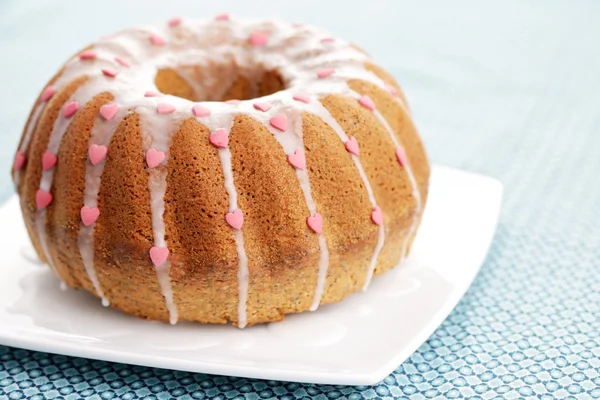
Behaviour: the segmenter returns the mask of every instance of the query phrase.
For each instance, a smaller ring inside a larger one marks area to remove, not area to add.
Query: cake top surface
[[[383,82],[363,66],[370,58],[346,41],[332,37],[328,32],[320,28],[277,21],[234,20],[224,15],[211,20],[173,19],[161,25],[129,29],[103,38],[69,60],[53,86],[59,87],[81,76],[87,76],[87,81],[78,91],[74,100],[81,104],[98,93],[111,92],[118,107],[145,113],[174,114],[182,117],[199,116],[210,111],[212,121],[219,115],[243,112],[254,114],[264,108],[264,104],[279,106],[284,110],[297,108],[308,101],[309,96],[322,96],[332,93],[341,94],[347,92],[346,82],[351,79],[362,79],[382,87]],[[211,100],[219,98],[224,86],[210,83],[228,78],[226,65],[235,65],[248,71],[278,71],[286,89],[256,99],[224,102]],[[155,76],[160,69],[173,69],[193,88],[198,98],[205,101],[194,101],[160,93],[155,83]],[[202,69],[202,82],[195,79],[198,69]]]

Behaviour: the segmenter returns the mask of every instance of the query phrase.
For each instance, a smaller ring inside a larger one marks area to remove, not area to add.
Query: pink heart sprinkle
[[[161,164],[161,163],[165,158],[165,153],[161,151],[159,151],[153,148],[150,148],[146,153],[146,161],[149,168],[154,168]]]
[[[235,229],[239,230],[242,226],[244,221],[243,212],[239,209],[237,209],[232,212],[226,214],[225,217],[226,221],[229,225]]]
[[[398,92],[396,88],[393,86],[387,83],[385,83],[384,86],[392,95],[397,96],[398,96]]]
[[[17,152],[14,159],[13,166],[14,170],[17,171],[22,169],[24,165],[25,161],[25,154],[21,151],[17,151]]]
[[[373,101],[369,96],[365,95],[362,95],[358,100],[359,103],[364,107],[372,111],[375,110],[375,105]]]
[[[321,233],[322,231],[322,216],[317,212],[312,216],[307,218],[307,224],[312,231],[316,233]]]
[[[210,109],[208,109],[208,108],[198,104],[197,104],[193,106],[192,109],[193,114],[197,117],[204,117],[210,115],[211,113]]]
[[[49,170],[55,166],[57,162],[57,156],[52,153],[48,151],[47,151],[43,154],[42,161],[42,166],[44,170]]]
[[[169,114],[174,112],[175,111],[175,107],[172,104],[168,103],[159,103],[157,106],[157,110],[158,114]]]
[[[116,115],[119,109],[119,105],[112,103],[114,104],[107,104],[103,105],[100,109],[100,114],[105,120],[109,121],[113,119]]]
[[[241,103],[241,100],[236,99],[233,99],[225,101],[226,104],[233,105],[237,105]]]
[[[45,102],[52,98],[53,96],[56,92],[56,88],[53,86],[48,86],[43,92],[41,98],[41,100]]]
[[[182,20],[182,19],[178,17],[174,17],[176,18],[173,18],[168,21],[168,25],[171,27],[175,27],[181,24]]]
[[[98,219],[100,212],[98,208],[97,207],[93,207],[91,208],[87,206],[83,206],[80,211],[81,220],[85,226],[89,226],[94,223]]]
[[[331,37],[326,37],[320,40],[322,41],[320,42],[325,43],[331,43],[335,41],[335,39]]]
[[[334,73],[336,69],[332,68],[324,68],[317,72],[317,74],[318,78],[322,79],[328,77]]]
[[[405,149],[401,147],[397,147],[395,151],[396,157],[401,166],[406,166],[408,161]]]
[[[299,93],[293,96],[293,100],[300,101],[305,103],[309,103],[310,101],[310,96],[304,93]]]
[[[345,147],[347,151],[357,156],[359,155],[359,148],[358,143],[355,137],[352,136],[351,135],[345,143]]]
[[[373,210],[371,216],[372,221],[376,224],[376,225],[381,226],[383,222],[383,216],[380,207],[376,206]]]
[[[88,151],[90,162],[94,165],[96,165],[102,161],[105,157],[107,153],[107,147],[105,146],[99,145],[93,144],[95,145],[91,145]]]
[[[224,13],[217,15],[215,18],[215,20],[220,21],[226,21],[230,20],[230,17],[228,13]]]
[[[271,105],[269,103],[259,102],[258,102],[253,104],[254,108],[260,111],[265,112],[266,112],[271,109]]]
[[[296,150],[293,154],[288,155],[288,160],[290,164],[296,168],[301,170],[305,170],[306,168],[306,159],[304,151],[300,150]]]
[[[53,198],[52,194],[49,193],[41,189],[39,189],[36,193],[36,202],[37,208],[41,210],[45,208],[51,203]]]
[[[251,45],[256,46],[263,46],[268,42],[269,36],[267,33],[259,31],[255,32],[253,32],[250,37],[250,41]]]
[[[165,39],[160,36],[156,34],[151,34],[149,39],[152,44],[157,46],[161,46],[165,45],[166,42]]]
[[[151,91],[146,91],[144,95],[146,97],[158,97],[162,96],[162,94],[157,92]]]
[[[165,262],[169,255],[169,251],[168,248],[164,247],[152,247],[149,252],[151,259],[156,268],[160,266]]]
[[[209,140],[211,144],[218,148],[226,148],[228,145],[229,140],[227,132],[224,128],[221,128],[216,131],[211,133],[209,136]]]
[[[73,101],[69,103],[63,108],[63,109],[62,113],[64,118],[69,118],[73,116],[77,111],[79,108],[79,104],[77,101]]]
[[[101,70],[104,75],[110,77],[115,77],[118,73],[119,72],[111,68],[104,68]]]
[[[121,65],[128,68],[130,67],[130,63],[124,59],[120,57],[115,57],[115,61]]]
[[[287,129],[288,123],[288,119],[286,115],[284,114],[278,114],[276,115],[270,119],[270,123],[272,126],[280,131],[285,132]]]
[[[89,60],[94,59],[97,57],[97,53],[91,50],[86,50],[79,54],[79,58],[82,60]]]

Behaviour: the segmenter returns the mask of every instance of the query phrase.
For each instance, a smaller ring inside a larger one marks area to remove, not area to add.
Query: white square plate
[[[101,306],[100,302],[89,294],[72,290],[61,291],[58,280],[35,257],[21,219],[17,198],[12,198],[0,208],[0,252],[3,256],[0,268],[0,344],[54,353],[134,364],[197,372],[278,380],[331,384],[364,385],[379,382],[413,353],[448,315],[468,288],[483,262],[493,237],[501,204],[502,184],[494,179],[444,167],[435,167],[432,172],[428,205],[410,257],[403,266],[374,279],[368,292],[355,294],[338,304],[324,306],[317,311],[289,316],[285,321],[241,330],[232,326],[213,326],[185,323],[175,326],[141,320]]]

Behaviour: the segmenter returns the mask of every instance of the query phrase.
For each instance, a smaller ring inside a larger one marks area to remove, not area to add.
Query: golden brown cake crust
[[[283,134],[257,114],[235,113],[228,128],[228,151],[238,208],[243,211],[243,245],[249,273],[245,309],[247,321],[240,321],[241,253],[234,231],[224,216],[231,211],[222,150],[211,143],[211,124],[192,115],[176,118],[165,161],[150,169],[144,149],[151,143],[143,121],[145,114],[133,109],[123,114],[111,133],[99,181],[97,204],[100,214],[93,223],[93,267],[103,293],[112,307],[142,318],[169,321],[171,312],[165,302],[165,294],[149,252],[156,244],[156,217],[149,186],[151,180],[164,178],[164,241],[168,244],[169,278],[179,319],[209,323],[255,324],[283,319],[285,314],[310,310],[316,296],[324,247],[329,255],[320,305],[339,301],[364,287],[373,258],[376,254],[374,274],[380,274],[396,266],[407,254],[427,199],[429,166],[426,154],[399,86],[385,70],[369,61],[360,67],[388,86],[383,87],[362,79],[347,79],[350,92],[373,100],[373,110],[346,93],[331,93],[311,99],[338,124],[344,134],[358,142],[361,155],[354,156],[334,126],[315,112],[305,111],[289,117],[289,128],[300,126],[311,198],[323,220],[321,233],[315,232],[306,222],[312,214],[304,185],[277,135]],[[119,100],[108,91],[98,93],[83,104],[70,120],[58,147],[58,164],[52,168],[51,204],[40,209],[36,199],[43,177],[42,159],[66,104],[90,78],[85,74],[67,82],[44,104],[40,97],[35,105],[45,107],[37,121],[30,116],[24,132],[35,123],[29,145],[23,150],[27,163],[14,172],[26,226],[36,251],[43,261],[50,262],[67,285],[99,296],[81,257],[80,231],[83,226],[80,211],[86,200],[90,167],[88,152],[102,107]],[[233,73],[217,100],[250,99],[284,90],[287,84],[277,70],[251,71],[229,65],[222,68]],[[175,68],[163,68],[156,74],[155,83],[160,92],[198,101],[198,93]],[[380,230],[372,216],[374,201],[381,210],[385,240],[380,242]],[[408,162],[403,166],[396,154],[398,142],[404,147]],[[207,72],[197,68],[191,73],[201,76]],[[42,211],[45,219],[40,232],[39,219]]]

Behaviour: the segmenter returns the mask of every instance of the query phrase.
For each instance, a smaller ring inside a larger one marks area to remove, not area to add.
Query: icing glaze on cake
[[[401,256],[405,255],[418,226],[423,204],[422,197],[403,144],[368,95],[351,90],[349,81],[360,80],[387,91],[406,114],[410,115],[397,89],[365,66],[370,60],[366,54],[344,41],[331,36],[321,29],[273,21],[238,21],[222,15],[210,21],[195,21],[175,18],[160,26],[127,30],[104,38],[68,61],[61,72],[44,91],[32,113],[14,161],[14,178],[17,188],[27,162],[26,155],[34,131],[48,101],[60,90],[79,78],[85,80],[69,97],[53,124],[42,164],[43,168],[36,197],[35,225],[44,257],[54,269],[53,258],[49,251],[46,238],[47,210],[53,203],[52,191],[55,167],[62,162],[57,157],[62,140],[71,123],[88,103],[101,93],[110,94],[110,100],[100,108],[90,133],[85,171],[85,185],[78,238],[78,249],[83,265],[97,295],[107,307],[109,300],[96,274],[94,256],[94,234],[96,222],[103,211],[97,203],[107,155],[113,135],[120,123],[131,113],[138,114],[148,182],[153,240],[148,256],[154,264],[156,275],[172,325],[179,319],[170,277],[171,258],[164,220],[168,165],[173,136],[186,119],[192,118],[210,130],[209,141],[217,149],[228,199],[228,208],[222,216],[230,226],[238,257],[238,307],[237,326],[244,327],[247,323],[248,288],[250,280],[244,238],[244,210],[240,208],[229,146],[229,134],[237,115],[245,115],[260,123],[271,132],[295,173],[307,207],[306,223],[319,242],[318,272],[310,310],[318,309],[324,294],[331,254],[323,227],[325,223],[312,193],[303,138],[303,114],[314,115],[331,127],[349,154],[359,174],[371,206],[371,213],[363,216],[377,226],[377,238],[364,279],[363,290],[368,288],[386,239],[384,211],[378,204],[369,178],[361,162],[361,143],[353,136],[348,135],[336,119],[320,101],[324,97],[333,94],[349,97],[373,114],[389,135],[398,165],[408,176],[415,205],[410,226],[402,245]],[[200,99],[223,98],[219,90],[228,86],[217,82],[228,77],[204,75],[201,83],[194,78],[194,67],[210,72],[214,64],[232,63],[243,69],[278,71],[285,88],[269,95],[249,100],[207,101],[196,102],[180,97],[161,93],[155,83],[157,70],[172,69],[194,90],[194,97]]]

